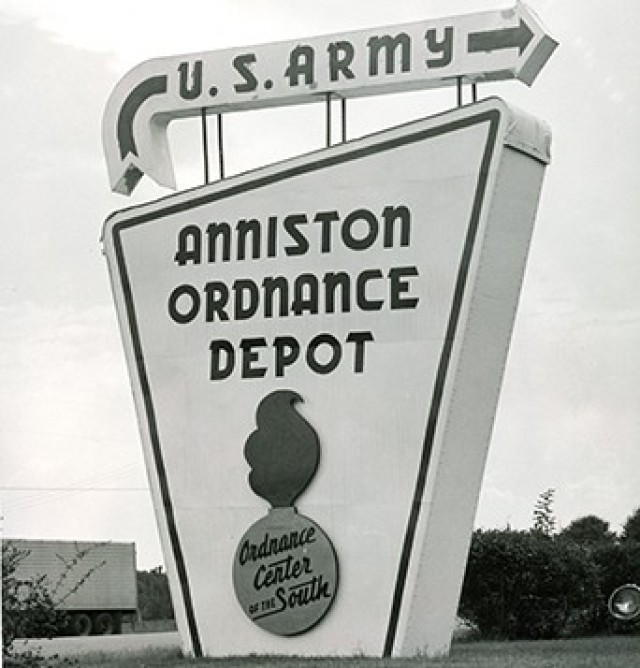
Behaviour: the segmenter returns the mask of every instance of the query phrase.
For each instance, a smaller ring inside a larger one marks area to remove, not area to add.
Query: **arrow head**
[[[149,72],[144,64],[131,72],[120,83],[109,98],[103,122],[103,142],[112,191],[129,196],[145,174],[161,185],[175,189],[175,182],[166,133],[168,120],[161,115],[163,100],[167,92],[168,75]]]
[[[531,9],[519,1],[515,10],[519,13],[519,30],[528,34],[526,45],[522,37],[524,46],[519,51],[521,57],[525,49],[529,47],[517,72],[516,78],[531,87],[535,78],[558,46],[558,42],[547,34],[545,29]]]
[[[121,161],[109,164],[111,190],[129,197],[144,175],[148,176],[158,184],[173,189],[177,188],[170,158],[167,154],[154,160],[149,160],[149,164],[143,163],[144,161],[130,152]],[[165,146],[168,153],[168,146],[159,142],[160,146]]]
[[[116,180],[111,182],[112,191],[125,195],[130,195],[142,177],[144,173],[137,165],[135,159],[132,158],[128,161],[128,157],[133,154],[129,154],[123,158],[123,165],[124,169]]]
[[[531,30],[526,22],[521,18],[519,22],[518,34],[519,46],[519,55],[521,56],[533,38],[534,34]]]
[[[517,48],[520,57],[533,38],[534,34],[522,17],[517,26],[475,32],[468,35],[468,43],[467,48],[469,53],[490,52],[501,50]]]

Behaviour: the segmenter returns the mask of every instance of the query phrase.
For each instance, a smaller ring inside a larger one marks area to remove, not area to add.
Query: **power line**
[[[8,492],[18,491],[41,492],[39,491],[50,492],[64,492],[68,491],[72,492],[91,491],[89,492],[100,491],[150,491],[149,487],[114,487],[110,488],[104,487],[32,487],[10,486],[0,486],[0,491],[10,491]]]
[[[24,495],[5,503],[5,513],[25,510],[84,492],[149,492],[149,487],[103,487],[99,484],[118,482],[135,472],[137,465],[133,461],[121,466],[113,467],[104,471],[98,475],[77,479],[65,486],[8,485],[0,486],[0,491],[7,493],[24,493]]]
[[[71,498],[78,494],[89,492],[108,492],[112,493],[117,492],[144,492],[148,494],[150,490],[146,488],[67,488],[46,488],[43,490],[39,490],[34,494],[28,494],[11,501],[8,496],[5,498],[4,507],[5,515],[27,510],[40,506],[45,505]],[[14,490],[8,490],[9,493]]]

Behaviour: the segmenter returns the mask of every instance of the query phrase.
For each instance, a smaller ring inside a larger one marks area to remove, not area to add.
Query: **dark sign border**
[[[488,122],[488,132],[482,158],[469,222],[457,274],[453,300],[448,320],[444,344],[441,352],[431,399],[421,457],[398,568],[382,656],[391,656],[393,652],[406,581],[417,528],[445,385],[465,291],[488,181],[491,161],[496,144],[502,111],[495,106],[472,115],[389,139],[381,139],[378,143],[329,156],[325,150],[314,155],[306,164],[292,166],[286,163],[274,172],[242,183],[221,187],[219,181],[216,191],[199,194],[202,188],[193,191],[194,197],[187,201],[173,202],[175,194],[156,202],[161,207],[149,212],[137,212],[147,204],[116,212],[107,218],[105,225],[115,216],[126,215],[128,219],[113,223],[112,231],[113,242],[139,381],[142,393],[162,503],[185,607],[186,615],[194,657],[203,657],[202,645],[192,599],[190,582],[177,526],[160,440],[154,404],[144,358],[122,238],[122,233],[127,229],[220,200],[251,191],[303,174],[308,174],[345,163]]]

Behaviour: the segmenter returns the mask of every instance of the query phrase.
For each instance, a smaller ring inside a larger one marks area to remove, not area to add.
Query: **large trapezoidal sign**
[[[509,109],[500,100],[489,100],[114,214],[106,222],[104,241],[131,377],[178,622],[186,650],[199,656],[249,653],[403,655],[446,652],[449,643],[490,434],[548,150],[549,136],[544,125]]]

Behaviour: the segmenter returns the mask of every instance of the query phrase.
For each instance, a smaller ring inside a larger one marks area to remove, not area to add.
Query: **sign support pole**
[[[217,139],[218,147],[219,169],[219,177],[221,180],[225,178],[224,159],[223,136],[223,126],[222,113],[217,114]]]
[[[209,171],[208,139],[207,126],[206,108],[201,108],[201,123],[202,133],[203,155],[204,179],[204,184],[206,185],[210,182]]]
[[[325,138],[326,147],[330,147],[332,144],[331,138],[332,132],[332,93],[328,92],[325,96],[326,106],[326,140]],[[340,121],[341,143],[347,142],[347,102],[346,98],[338,95],[340,102],[340,112],[341,116]]]
[[[331,112],[331,94],[329,91],[326,95],[326,137],[325,142],[327,148],[331,146],[331,127],[332,123]]]

